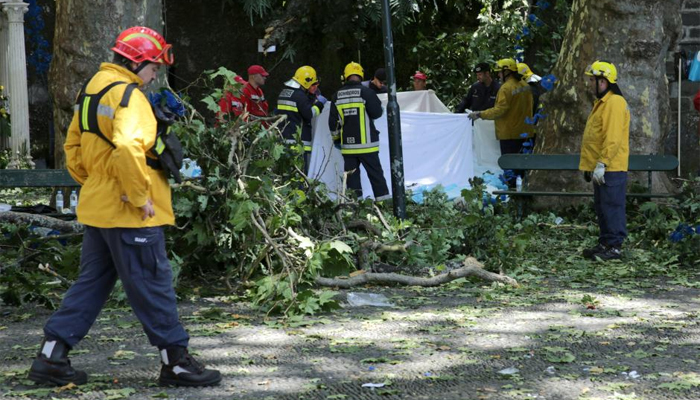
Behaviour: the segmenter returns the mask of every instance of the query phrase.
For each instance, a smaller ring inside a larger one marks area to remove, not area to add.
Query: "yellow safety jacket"
[[[584,171],[594,171],[597,162],[601,162],[606,165],[606,172],[628,171],[629,149],[629,134],[630,114],[626,99],[609,91],[602,98],[595,101],[587,121],[582,140],[579,170]]]
[[[170,187],[163,170],[156,170],[147,166],[146,157],[155,142],[157,123],[150,104],[144,94],[138,90],[134,90],[127,107],[119,106],[127,85],[120,85],[112,88],[101,98],[97,113],[97,120],[100,130],[115,147],[95,134],[87,132],[81,133],[79,119],[87,120],[88,116],[79,114],[79,108],[76,104],[74,116],[69,127],[64,147],[67,167],[72,177],[82,185],[77,212],[78,221],[83,224],[101,228],[139,228],[174,224]],[[99,71],[86,86],[86,93],[94,94],[114,82],[120,81],[142,85],[142,80],[127,69],[111,63],[102,63]],[[143,221],[140,207],[146,205],[148,198],[153,202],[155,216]],[[124,203],[121,199],[121,195],[126,195],[130,201]]]
[[[496,138],[500,140],[521,139],[526,138],[521,134],[526,133],[528,138],[534,136],[533,126],[526,123],[525,118],[532,117],[533,101],[532,91],[527,83],[509,77],[498,91],[495,106],[486,110],[480,112],[480,117],[487,120],[495,120],[495,128]]]

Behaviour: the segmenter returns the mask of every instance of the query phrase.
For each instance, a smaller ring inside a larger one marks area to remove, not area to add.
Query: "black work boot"
[[[615,259],[621,259],[621,249],[618,247],[610,246],[606,246],[604,250],[600,252],[594,253],[591,257],[592,260],[599,259],[605,261]]]
[[[174,347],[160,350],[162,362],[162,366],[159,379],[159,385],[164,386],[206,386],[217,385],[221,380],[221,373],[217,370],[207,369],[193,358],[185,347]]]
[[[583,257],[588,259],[592,259],[592,256],[597,253],[600,253],[606,250],[606,248],[603,244],[599,243],[597,245],[591,248],[584,249],[582,253]]]
[[[28,378],[37,383],[64,386],[70,383],[77,385],[86,384],[88,379],[87,374],[83,371],[75,370],[71,365],[70,361],[67,357],[70,347],[62,341],[57,339],[51,340],[44,338],[41,344],[40,350],[33,362],[29,371]]]

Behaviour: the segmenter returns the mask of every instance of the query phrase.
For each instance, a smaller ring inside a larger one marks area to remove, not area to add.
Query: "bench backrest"
[[[501,156],[498,161],[499,166],[503,169],[538,170],[578,170],[580,157],[580,154],[556,154],[552,155],[532,154],[507,154]],[[669,155],[630,155],[628,171],[670,171],[678,168],[678,160],[675,156]]]
[[[76,187],[80,186],[70,175],[66,169],[34,169],[30,170],[18,169],[4,169],[0,171],[0,187]]]

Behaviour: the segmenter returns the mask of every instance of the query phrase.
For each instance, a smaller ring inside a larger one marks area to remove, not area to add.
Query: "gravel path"
[[[329,314],[287,323],[277,319],[266,319],[246,304],[227,303],[219,298],[180,303],[181,317],[192,337],[191,346],[203,363],[220,370],[224,376],[221,386],[201,389],[162,388],[155,386],[160,361],[129,309],[105,309],[88,336],[73,352],[73,366],[86,370],[92,379],[87,386],[60,391],[31,385],[24,377],[41,340],[41,327],[50,312],[35,307],[3,308],[0,317],[0,394],[10,397],[61,399],[155,399],[377,399],[382,398],[435,399],[700,399],[700,334],[697,318],[700,289],[653,280],[638,285],[598,288],[581,286],[577,288],[555,282],[542,282],[535,291],[455,284],[439,289],[358,289],[386,295],[396,307],[349,307],[344,300],[348,291],[339,293],[345,307]],[[362,384],[375,383],[378,388],[362,388]]]

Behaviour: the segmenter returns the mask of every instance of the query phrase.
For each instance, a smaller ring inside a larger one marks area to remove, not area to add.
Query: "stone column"
[[[3,94],[7,95],[9,82],[8,73],[8,27],[6,15],[0,11],[0,86],[4,86]],[[9,148],[9,137],[2,137],[0,140],[0,150]],[[7,2],[7,0],[0,0],[0,10],[2,9],[2,3]]]
[[[2,9],[7,16],[8,30],[8,56],[7,60],[9,77],[8,81],[11,122],[11,135],[10,139],[12,158],[7,168],[19,168],[23,157],[32,169],[34,165],[31,159],[30,148],[28,101],[26,62],[26,57],[24,41],[24,15],[28,10],[28,3],[14,1],[2,3]]]

